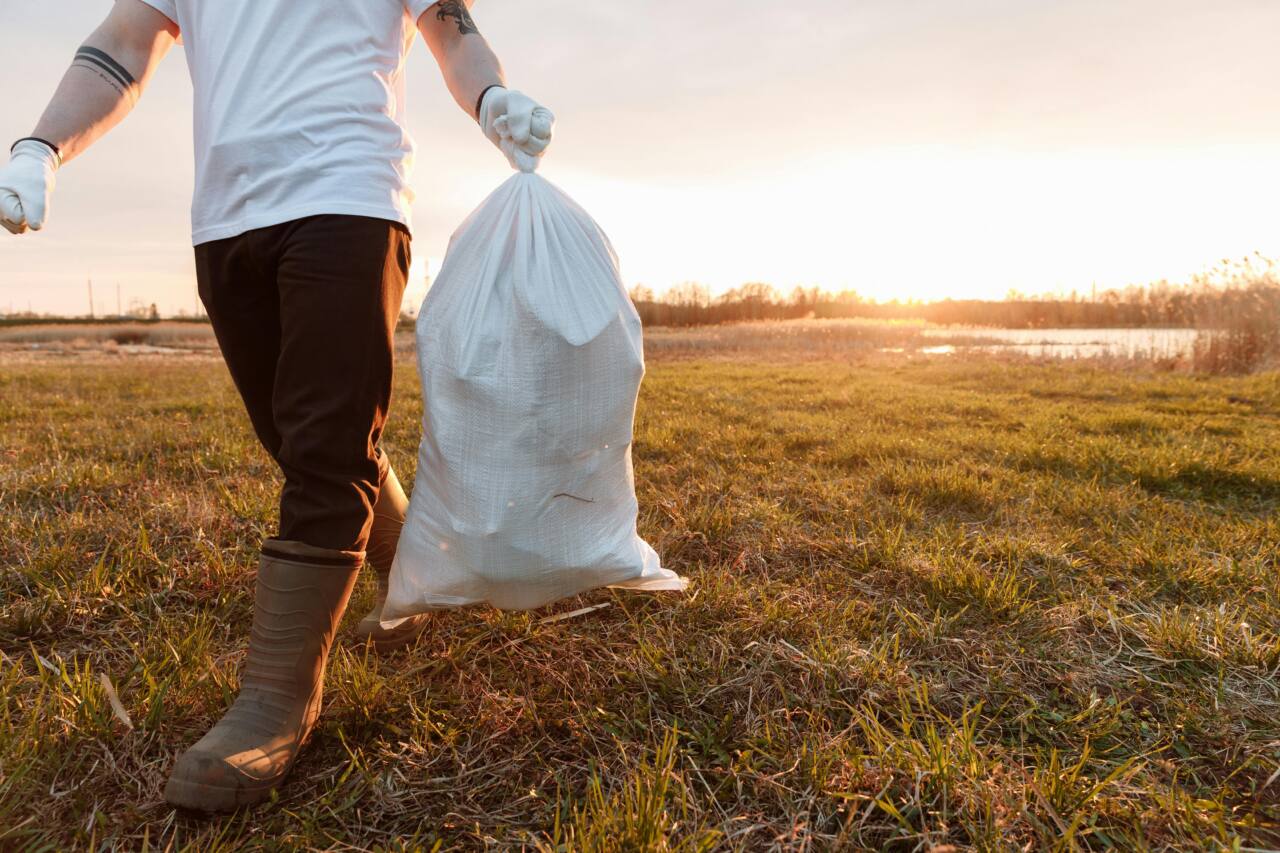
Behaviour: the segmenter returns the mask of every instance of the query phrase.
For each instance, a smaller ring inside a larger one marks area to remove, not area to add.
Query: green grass
[[[105,364],[0,366],[0,849],[519,848],[566,851],[836,849],[1231,849],[1280,847],[1280,524],[1280,388],[1273,373],[1232,380],[981,360],[774,364],[703,360],[654,362],[642,393],[635,448],[642,531],[694,585],[685,597],[595,593],[547,612],[610,601],[608,609],[546,625],[538,614],[479,611],[441,615],[416,649],[385,661],[365,655],[345,629],[330,670],[327,708],[316,736],[275,805],[208,822],[172,812],[159,796],[171,760],[218,717],[234,692],[250,615],[254,546],[272,530],[278,475],[254,442],[224,369],[216,363],[133,361]],[[420,407],[413,370],[403,370],[387,445],[407,485],[413,478]],[[366,578],[351,609],[361,613],[372,590]],[[112,709],[106,675],[134,728]]]

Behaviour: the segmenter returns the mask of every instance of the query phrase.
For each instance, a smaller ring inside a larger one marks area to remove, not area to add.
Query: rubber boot
[[[414,641],[428,625],[428,614],[419,614],[399,621],[392,628],[382,628],[380,622],[388,592],[390,571],[396,552],[401,531],[405,522],[409,501],[393,469],[388,465],[373,512],[374,516],[367,546],[367,563],[375,570],[377,587],[375,604],[356,626],[356,635],[363,642],[370,643],[376,653],[385,654],[403,647]]]
[[[165,799],[172,805],[204,812],[229,811],[264,800],[282,783],[320,715],[325,666],[330,647],[364,559],[362,553],[322,549],[295,542],[268,540],[264,543],[257,581],[255,615],[239,696],[222,719],[198,742],[178,758],[165,789]]]

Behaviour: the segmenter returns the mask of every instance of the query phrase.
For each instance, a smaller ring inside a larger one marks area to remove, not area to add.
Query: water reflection
[[[1046,329],[928,328],[920,331],[923,338],[946,339],[949,343],[922,347],[919,351],[925,354],[948,355],[968,351],[1020,354],[1037,357],[1074,358],[1119,357],[1175,358],[1190,353],[1197,335],[1196,330],[1182,328],[1160,329]]]

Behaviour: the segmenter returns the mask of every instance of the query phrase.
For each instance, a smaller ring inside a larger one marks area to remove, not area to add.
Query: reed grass
[[[1280,276],[1273,261],[1256,257],[1237,262],[1226,262],[1198,282],[1202,290],[1216,294],[1217,298],[1205,301],[1196,318],[1200,330],[1192,355],[1192,366],[1198,371],[1215,374],[1248,372],[1280,366]]]

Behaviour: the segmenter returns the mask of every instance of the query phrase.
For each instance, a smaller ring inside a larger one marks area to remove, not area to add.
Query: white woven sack
[[[635,404],[644,368],[640,321],[622,285],[614,249],[596,223],[562,191],[534,173],[516,173],[487,199],[454,233],[440,274],[425,299],[416,329],[424,408],[423,435],[409,511],[392,570],[383,624],[421,611],[486,603],[503,609],[529,609],[597,587],[614,586],[648,590],[683,590],[686,581],[661,566],[659,556],[636,532],[637,505],[630,452]]]

